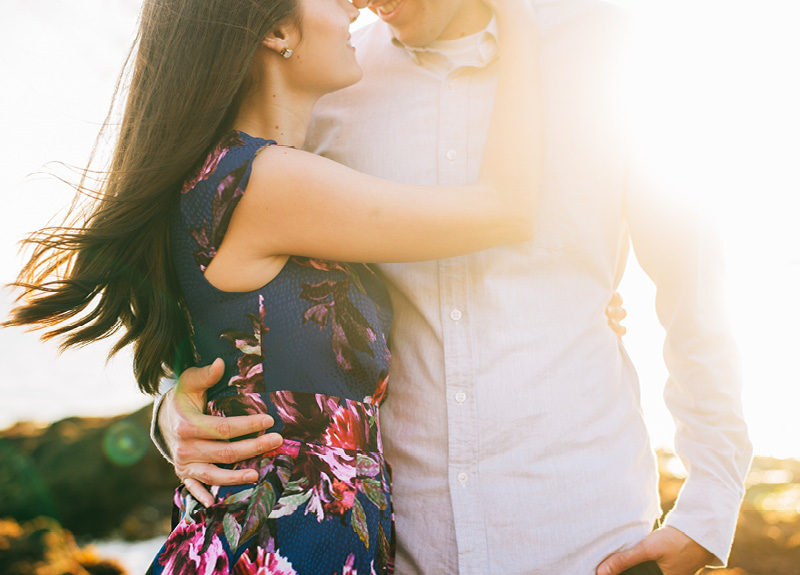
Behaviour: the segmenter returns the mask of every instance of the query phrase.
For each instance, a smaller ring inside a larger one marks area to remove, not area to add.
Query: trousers
[[[652,561],[647,561],[624,571],[621,575],[663,575],[662,571],[661,571],[656,562]]]

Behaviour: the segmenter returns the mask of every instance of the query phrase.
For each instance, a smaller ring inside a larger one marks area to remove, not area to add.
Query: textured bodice
[[[231,416],[265,410],[277,419],[276,431],[282,431],[285,418],[270,395],[275,393],[312,394],[377,405],[383,397],[390,362],[386,338],[392,318],[388,296],[381,282],[366,265],[291,257],[273,280],[257,290],[235,293],[219,291],[202,275],[220,247],[232,213],[247,187],[254,158],[262,148],[276,143],[237,132],[231,132],[220,142],[197,173],[182,189],[180,208],[172,219],[171,235],[173,255],[185,304],[191,318],[198,364],[204,365],[221,356],[227,367],[222,381],[208,392],[211,411]]]

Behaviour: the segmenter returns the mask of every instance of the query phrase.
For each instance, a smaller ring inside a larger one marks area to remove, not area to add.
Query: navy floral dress
[[[212,488],[216,503],[206,509],[183,488],[176,493],[176,526],[151,565],[150,573],[190,575],[367,575],[393,572],[393,521],[388,470],[382,452],[378,407],[385,397],[390,356],[386,340],[391,320],[390,302],[382,283],[366,265],[292,257],[272,282],[257,290],[241,293],[221,292],[206,281],[203,274],[221,243],[232,214],[247,185],[254,157],[265,146],[276,144],[241,132],[228,133],[182,190],[180,206],[171,224],[171,248],[185,303],[190,313],[199,365],[221,356],[226,362],[226,375],[209,393],[208,412],[224,416],[269,412],[285,440],[280,448],[235,466],[257,470],[260,478],[255,484]]]

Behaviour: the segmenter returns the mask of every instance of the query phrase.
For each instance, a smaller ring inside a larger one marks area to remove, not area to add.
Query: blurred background
[[[800,141],[800,34],[800,4],[795,0],[629,0],[621,2],[637,16],[637,33],[629,56],[635,82],[625,103],[633,120],[630,125],[650,166],[674,191],[713,215],[723,238],[728,273],[727,304],[742,353],[745,382],[745,407],[757,456],[762,456],[750,481],[757,494],[748,497],[760,521],[749,557],[759,556],[769,543],[800,560],[798,524],[792,522],[800,510],[800,473],[789,459],[800,459],[800,373],[796,364],[800,349]],[[5,87],[0,93],[0,171],[6,183],[0,191],[0,283],[12,282],[22,263],[16,244],[25,234],[44,225],[72,199],[72,189],[42,172],[62,170],[48,161],[83,166],[106,113],[116,79],[134,35],[141,0],[4,0],[0,32],[0,73]],[[4,374],[0,380],[0,430],[0,445],[21,455],[19,465],[34,477],[44,461],[57,465],[55,446],[42,451],[44,443],[68,436],[90,451],[97,441],[107,442],[100,469],[131,471],[123,457],[137,462],[139,473],[165,473],[142,433],[150,400],[137,391],[126,352],[105,365],[106,346],[98,345],[57,356],[56,347],[16,328],[0,330],[0,356]],[[661,398],[666,372],[661,358],[662,332],[653,312],[654,288],[632,259],[620,287],[629,314],[624,341],[641,377],[643,408],[665,472],[679,485],[681,467],[670,454],[674,426]],[[78,548],[93,540],[98,556],[112,554],[132,573],[143,571],[162,537],[164,505],[149,502],[138,522],[158,527],[81,529],[80,510],[68,526],[58,501],[48,503],[62,522],[78,535]],[[800,561],[794,561],[795,571],[759,558],[762,574],[800,573]],[[5,317],[14,298],[8,290],[0,292],[0,316]],[[45,478],[39,501],[53,491],[52,480]],[[374,20],[371,14],[363,13],[355,28]],[[0,522],[0,538],[16,530]],[[74,425],[46,426],[67,417]],[[0,497],[0,518],[9,500]],[[121,416],[145,408],[136,416]],[[85,420],[74,416],[105,418]]]

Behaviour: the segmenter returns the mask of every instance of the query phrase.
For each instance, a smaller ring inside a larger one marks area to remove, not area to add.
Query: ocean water
[[[73,415],[92,416],[109,416],[136,410],[152,399],[139,392],[132,374],[131,357],[127,349],[106,365],[109,345],[103,343],[69,351],[59,356],[57,345],[52,342],[42,343],[37,334],[17,328],[0,328],[0,353],[3,375],[0,379],[0,428],[6,428],[21,419],[46,423]],[[0,317],[6,317],[11,306],[9,294],[4,290],[0,306]]]
[[[105,559],[113,559],[120,563],[130,575],[144,574],[167,537],[159,537],[148,540],[134,542],[118,541],[97,541],[90,543],[98,552],[99,556]]]

